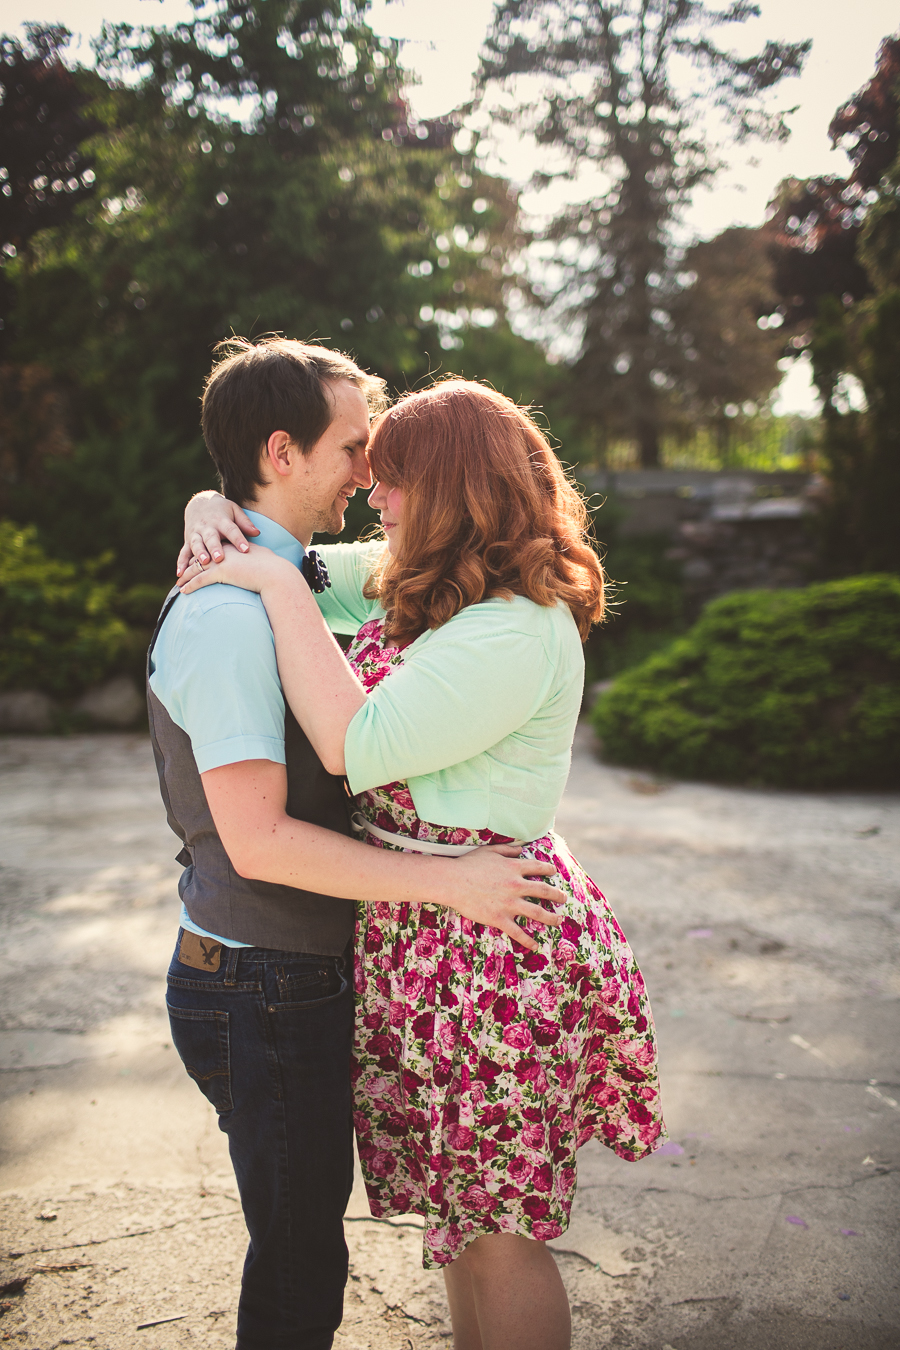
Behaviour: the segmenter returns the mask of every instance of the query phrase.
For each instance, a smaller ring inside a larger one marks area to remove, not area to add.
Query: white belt
[[[413,852],[443,856],[460,856],[481,846],[477,844],[445,844],[415,839],[411,837],[389,832],[372,824],[359,812],[354,812],[351,817],[351,823],[354,829],[364,831],[382,841]]]

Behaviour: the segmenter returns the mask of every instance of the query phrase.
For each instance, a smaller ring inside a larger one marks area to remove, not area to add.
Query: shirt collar
[[[247,510],[246,514],[260,532],[251,542],[267,547],[299,568],[305,556],[305,550],[302,544],[281,525],[257,511]]]

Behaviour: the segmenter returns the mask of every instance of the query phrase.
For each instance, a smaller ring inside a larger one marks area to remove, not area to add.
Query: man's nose
[[[354,469],[353,480],[358,487],[366,490],[372,487],[373,479],[365,449],[355,452],[353,464]]]

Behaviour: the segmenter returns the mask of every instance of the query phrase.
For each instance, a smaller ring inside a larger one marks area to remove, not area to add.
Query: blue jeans
[[[180,964],[177,945],[169,971],[167,1001],[173,1042],[189,1074],[218,1112],[220,1128],[226,1133],[250,1240],[244,1266],[238,1315],[237,1350],[328,1350],[341,1320],[348,1262],[342,1219],[353,1183],[350,1065],[353,1020],[352,945],[341,958],[255,948],[223,949],[219,970],[209,973]]]

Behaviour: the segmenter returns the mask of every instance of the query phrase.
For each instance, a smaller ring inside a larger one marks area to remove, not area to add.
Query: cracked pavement
[[[629,1165],[593,1142],[579,1153],[579,1189],[570,1229],[553,1246],[572,1300],[575,1350],[893,1350],[900,1345],[897,1166],[900,1129],[900,969],[897,962],[900,797],[874,794],[793,794],[667,782],[598,763],[587,727],[581,730],[558,827],[609,898],[644,970],[657,1023],[669,1143],[652,1159]],[[0,739],[0,970],[0,1287],[0,1340],[30,1350],[72,1345],[105,1350],[231,1347],[244,1232],[226,1148],[212,1109],[188,1081],[169,1042],[162,992],[177,921],[175,841],[166,826],[147,740],[140,735]],[[451,1344],[440,1276],[421,1270],[418,1222],[374,1222],[358,1184],[348,1212],[351,1277],[337,1350],[426,1350]]]

